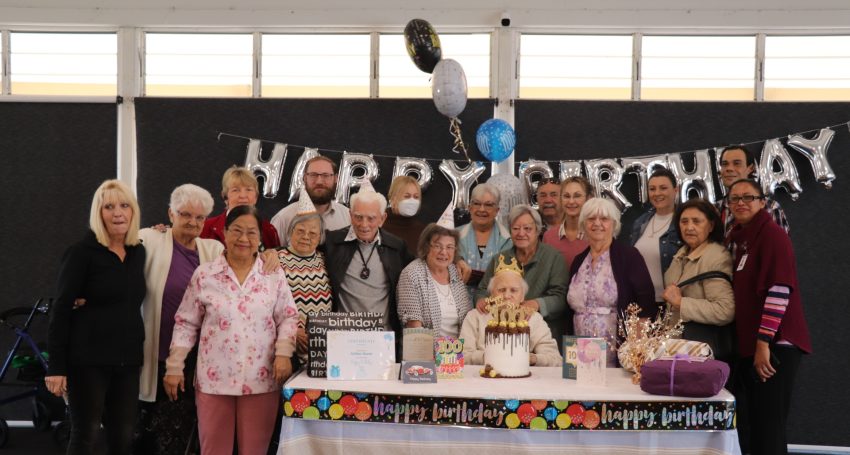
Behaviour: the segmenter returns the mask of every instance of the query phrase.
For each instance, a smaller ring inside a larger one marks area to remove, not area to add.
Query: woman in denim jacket
[[[662,296],[664,289],[663,275],[670,265],[675,254],[683,244],[679,236],[675,225],[672,221],[676,205],[676,199],[678,190],[676,178],[671,171],[665,168],[656,168],[650,176],[647,186],[649,198],[652,207],[635,221],[632,227],[630,238],[630,244],[639,250],[645,261],[649,270],[656,293],[655,302],[665,302]]]

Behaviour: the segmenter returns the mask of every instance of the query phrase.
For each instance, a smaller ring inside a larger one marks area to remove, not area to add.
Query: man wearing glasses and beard
[[[316,156],[307,162],[303,177],[304,186],[316,210],[322,217],[325,229],[330,231],[344,228],[350,226],[350,215],[347,207],[333,200],[335,196],[337,180],[337,164],[329,158],[324,156]],[[272,218],[271,223],[281,235],[282,246],[288,245],[289,239],[284,237],[292,220],[296,215],[299,207],[296,201],[281,210]]]

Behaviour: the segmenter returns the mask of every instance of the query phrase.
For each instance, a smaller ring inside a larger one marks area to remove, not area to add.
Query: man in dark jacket
[[[396,289],[401,270],[413,260],[403,240],[381,229],[386,217],[386,198],[373,190],[369,184],[351,197],[351,227],[327,232],[324,248],[328,273],[334,293],[332,310],[346,312],[367,312],[384,313],[384,330],[393,330],[399,337],[401,328],[396,307]]]

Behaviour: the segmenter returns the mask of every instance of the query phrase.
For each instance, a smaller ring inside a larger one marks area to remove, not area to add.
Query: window
[[[11,93],[17,95],[58,95],[115,96],[117,92],[117,37],[115,33],[34,33],[12,32],[10,36],[10,71]]]
[[[247,97],[252,96],[253,38],[252,34],[181,34],[147,33],[145,37],[145,94],[152,96],[202,96]]]
[[[631,99],[632,62],[632,36],[576,35],[522,35],[520,49],[519,97],[524,98],[563,99]]]
[[[369,97],[370,81],[370,38],[369,34],[351,35],[262,35],[262,97],[302,97],[311,98],[334,97]]]
[[[381,34],[379,42],[379,97],[431,98],[430,74],[420,71],[411,60],[407,53],[403,35],[389,34]],[[467,81],[467,94],[469,98],[486,98],[490,96],[490,34],[439,34],[443,58],[450,58],[457,61],[463,68]]]
[[[735,37],[730,36],[643,36],[642,44],[641,99],[672,100],[753,100],[755,92],[755,62],[756,40],[754,36]]]
[[[768,36],[765,41],[764,100],[824,100],[829,101],[850,100],[850,36]]]

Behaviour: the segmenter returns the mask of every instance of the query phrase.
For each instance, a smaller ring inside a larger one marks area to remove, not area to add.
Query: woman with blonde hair
[[[136,199],[127,186],[117,180],[106,180],[96,191],[91,205],[89,233],[66,251],[62,260],[58,281],[58,297],[53,307],[48,336],[49,367],[45,380],[48,390],[59,397],[67,393],[72,426],[68,454],[92,454],[98,431],[103,422],[109,454],[130,454],[136,413],[140,368],[143,361],[144,328],[140,309],[146,293],[144,272],[145,250],[139,241],[139,209]],[[75,299],[86,299],[86,304],[74,309]]]
[[[560,185],[560,201],[561,223],[557,230],[553,229],[547,230],[543,236],[543,242],[556,248],[564,258],[567,269],[571,266],[573,259],[588,247],[588,243],[579,225],[579,217],[582,207],[588,199],[593,197],[593,187],[586,178],[579,176],[573,176],[562,181]]]
[[[227,214],[236,207],[244,205],[255,207],[258,201],[259,191],[258,181],[252,172],[244,167],[233,166],[224,173],[222,180],[222,194],[225,204],[225,211],[221,214],[214,217],[207,218],[203,227],[200,237],[204,239],[214,239],[225,244],[225,222]],[[276,248],[280,246],[279,234],[273,225],[266,219],[261,219],[261,250]]]
[[[388,193],[388,209],[386,221],[384,222],[383,229],[404,240],[409,253],[414,256],[420,236],[426,225],[416,217],[421,207],[421,187],[415,178],[405,175],[401,175],[392,180]]]

